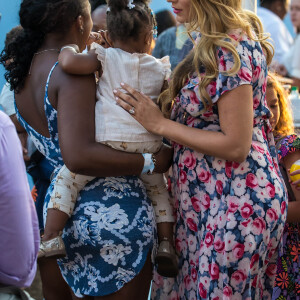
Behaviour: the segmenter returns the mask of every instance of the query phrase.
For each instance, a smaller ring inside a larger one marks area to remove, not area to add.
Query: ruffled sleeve
[[[158,60],[162,63],[164,72],[165,72],[165,78],[163,79],[167,80],[169,79],[171,74],[171,69],[170,58],[169,56],[165,56]]]
[[[277,143],[280,143],[278,149],[278,158],[281,163],[281,160],[289,154],[297,151],[300,150],[300,139],[296,134],[292,134],[292,135],[287,136],[279,140]]]
[[[233,37],[236,44],[235,46],[240,59],[241,65],[239,71],[234,75],[228,75],[227,73],[231,70],[234,65],[234,56],[228,49],[221,47],[217,50],[217,56],[219,67],[219,73],[216,79],[210,83],[207,90],[211,97],[213,103],[216,103],[221,96],[225,93],[245,84],[252,85],[253,71],[254,67],[253,64],[254,58],[253,60],[254,53],[261,58],[263,55],[262,50],[260,54],[260,50],[257,44],[253,41],[249,40],[243,33],[240,32]]]
[[[104,68],[104,66],[106,55],[106,49],[100,45],[96,43],[92,43],[91,46],[91,50],[95,50],[95,52],[97,55],[98,60],[101,62],[102,68]]]

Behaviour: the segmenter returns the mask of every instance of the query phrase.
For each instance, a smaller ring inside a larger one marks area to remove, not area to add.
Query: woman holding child
[[[261,34],[262,30],[261,23],[254,14],[242,10],[241,0],[169,0],[177,17],[177,21],[190,23],[190,30],[201,33],[195,43],[194,49],[190,54],[175,70],[168,90],[159,99],[166,112],[171,106],[171,120],[165,117],[149,98],[124,83],[121,87],[129,93],[115,92],[118,102],[127,111],[134,109],[134,117],[147,129],[154,134],[161,135],[173,142],[174,149],[173,166],[173,183],[172,188],[177,215],[175,230],[175,242],[179,257],[179,274],[174,281],[163,282],[162,277],[156,276],[153,286],[153,299],[271,299],[276,271],[276,257],[286,218],[287,196],[278,166],[272,130],[269,121],[270,113],[266,106],[265,97],[267,78],[267,65],[271,62],[272,56],[269,45]]]
[[[94,75],[71,75],[64,73],[57,61],[61,48],[68,44],[76,44],[81,52],[86,46],[92,26],[89,0],[23,0],[20,9],[20,23],[25,31],[1,54],[1,61],[12,60],[6,75],[7,80],[15,91],[16,110],[19,121],[29,134],[37,147],[57,170],[65,163],[71,171],[101,177],[93,180],[80,192],[72,216],[67,223],[63,235],[67,256],[58,262],[64,278],[73,291],[73,298],[96,299],[147,299],[151,278],[151,252],[155,237],[154,214],[143,184],[137,176],[145,169],[143,156],[115,150],[102,144],[95,142],[95,102],[96,88]],[[48,300],[64,300],[70,298],[57,287],[58,274],[54,263],[41,261],[44,297]],[[151,169],[159,173],[167,171],[172,152],[169,148],[163,146],[155,156],[156,160]],[[61,224],[59,217],[51,229],[55,232]],[[44,202],[49,202],[49,193]],[[144,1],[138,1],[141,8]],[[48,218],[53,213],[49,209]],[[53,181],[49,192],[53,187]]]

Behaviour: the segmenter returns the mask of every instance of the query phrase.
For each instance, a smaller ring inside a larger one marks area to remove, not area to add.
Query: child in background
[[[156,28],[155,20],[152,12],[148,5],[148,0],[129,1],[125,0],[108,0],[107,27],[108,31],[107,40],[113,46],[107,49],[94,42],[91,47],[91,51],[85,54],[79,53],[77,45],[68,45],[62,48],[59,58],[59,63],[65,72],[73,74],[91,74],[98,71],[100,75],[97,91],[97,101],[95,111],[96,135],[96,141],[103,143],[113,148],[121,151],[142,153],[147,164],[140,176],[146,187],[148,195],[154,205],[158,227],[158,237],[160,243],[156,257],[159,273],[164,276],[173,277],[177,275],[177,262],[173,244],[173,210],[169,201],[163,174],[152,174],[155,164],[155,154],[160,148],[162,144],[161,137],[151,134],[123,109],[116,104],[116,100],[113,94],[113,90],[119,87],[120,83],[125,82],[136,88],[156,101],[170,73],[170,65],[168,57],[157,59],[152,56],[148,55]],[[71,173],[64,165],[58,175],[48,208],[53,208],[65,213],[66,217],[65,222],[71,216],[79,192],[93,177]],[[65,254],[61,236],[56,232],[56,237],[42,243],[39,257],[47,257]],[[45,230],[48,236],[52,226],[47,220]],[[58,249],[53,246],[57,240]],[[132,106],[131,113],[133,116],[135,112]]]
[[[283,247],[279,251],[279,256],[277,262],[277,274],[272,299],[292,300],[300,299],[300,262],[299,260],[300,250],[299,228],[300,216],[300,190],[296,188],[295,182],[291,184],[289,170],[292,164],[300,158],[300,140],[294,132],[293,120],[290,108],[290,104],[284,90],[280,84],[276,79],[274,75],[269,74],[267,83],[266,96],[267,105],[271,113],[270,123],[273,129],[281,172],[288,190],[289,200],[287,219],[283,234]]]

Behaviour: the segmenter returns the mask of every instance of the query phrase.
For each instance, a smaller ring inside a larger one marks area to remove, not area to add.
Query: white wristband
[[[142,174],[152,174],[154,170],[155,166],[155,164],[153,160],[152,155],[151,153],[144,153],[142,154],[144,158],[144,168],[143,166]]]

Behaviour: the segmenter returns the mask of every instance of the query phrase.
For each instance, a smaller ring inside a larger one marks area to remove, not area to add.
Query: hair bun
[[[108,0],[108,5],[112,13],[114,13],[122,10],[127,8],[128,6],[128,0]]]

